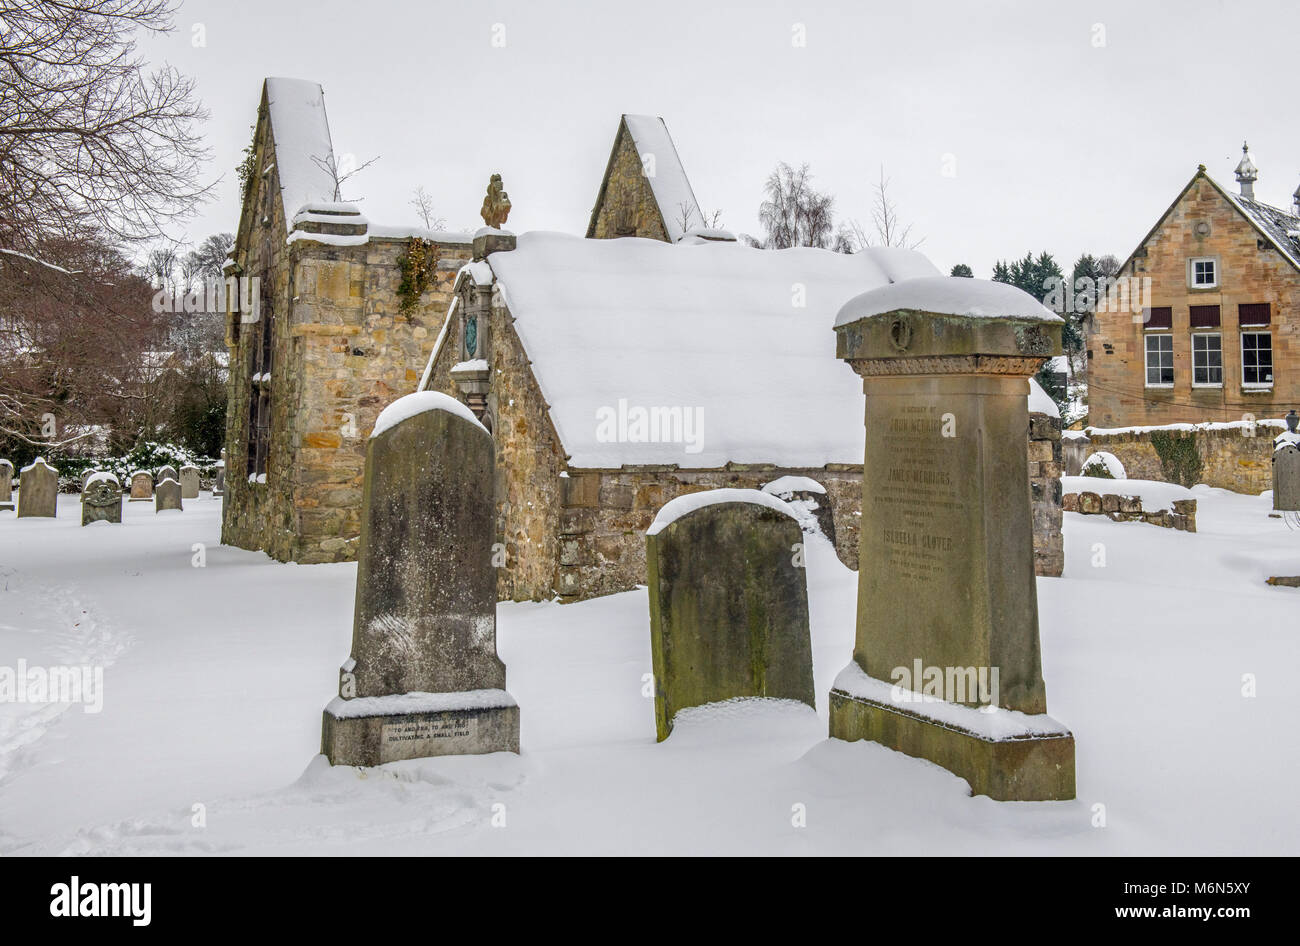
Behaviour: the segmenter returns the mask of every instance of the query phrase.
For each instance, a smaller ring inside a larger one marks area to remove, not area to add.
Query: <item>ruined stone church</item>
[[[850,256],[812,248],[763,250],[743,245],[704,218],[666,125],[656,117],[622,115],[585,237],[486,228],[473,235],[377,225],[338,197],[326,158],[332,153],[321,88],[305,80],[267,79],[263,88],[249,178],[229,273],[260,278],[261,315],[255,323],[227,314],[231,359],[223,542],[306,564],[355,558],[366,441],[382,407],[417,388],[442,391],[465,402],[494,435],[502,598],[577,600],[629,589],[645,580],[644,534],[660,506],[681,494],[714,487],[782,488],[814,507],[841,560],[856,568],[863,450],[861,380],[835,358],[833,322],[840,305],[863,291],[910,278],[939,274],[917,251],[877,247]],[[1038,573],[1061,573],[1059,426],[1049,399],[1037,392],[1031,404],[1030,465]]]

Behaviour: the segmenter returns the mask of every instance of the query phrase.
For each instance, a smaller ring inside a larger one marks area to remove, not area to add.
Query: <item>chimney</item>
[[[1258,172],[1249,155],[1247,142],[1243,142],[1243,156],[1235,171],[1235,175],[1240,187],[1241,196],[1250,200],[1254,199],[1253,185],[1258,176]]]
[[[1300,187],[1299,185],[1293,195],[1293,207],[1296,215],[1300,217]]]

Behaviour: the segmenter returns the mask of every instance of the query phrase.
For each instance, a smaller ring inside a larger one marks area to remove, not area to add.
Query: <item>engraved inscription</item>
[[[385,723],[382,728],[381,737],[382,744],[388,746],[433,740],[467,737],[473,733],[474,719],[467,715],[448,715],[435,717],[407,717]]]
[[[938,405],[905,405],[881,418],[880,445],[887,460],[879,465],[883,474],[872,486],[870,501],[874,506],[878,535],[877,553],[891,577],[925,585],[944,578],[954,554],[954,538],[942,528],[956,519],[962,507],[952,472],[956,439],[943,436],[943,412]]]

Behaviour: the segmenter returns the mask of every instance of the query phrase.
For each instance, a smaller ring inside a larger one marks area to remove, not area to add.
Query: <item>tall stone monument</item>
[[[81,495],[82,516],[81,521],[82,526],[99,521],[114,523],[122,523],[122,490],[116,476],[108,472],[93,472],[83,483]]]
[[[7,459],[0,458],[0,511],[12,511],[14,507],[12,496],[13,463]]]
[[[647,533],[646,542],[657,739],[662,742],[671,732],[676,712],[689,707],[743,697],[791,699],[815,706],[806,574],[802,559],[803,533],[792,510],[778,498],[756,490],[720,489],[683,495],[663,506]]]
[[[426,391],[399,398],[380,414],[367,446],[351,657],[340,671],[339,694],[324,709],[322,751],[334,765],[373,765],[417,757],[519,750],[519,707],[507,690],[505,666],[496,653],[496,603],[494,465],[492,436],[467,407],[448,395]]]
[[[20,485],[18,502],[17,517],[55,517],[57,512],[58,480],[57,470],[40,457],[36,457],[32,464],[20,470]]]
[[[836,319],[837,351],[863,379],[866,409],[857,629],[853,659],[837,678],[830,695],[830,735],[845,740],[867,739],[939,764],[967,780],[973,792],[1001,800],[1071,799],[1075,794],[1074,737],[1049,715],[1041,669],[1027,459],[1027,379],[1060,348],[1061,320],[1024,292],[1007,285],[963,278],[935,277],[904,281],[863,294],[847,302]]]
[[[168,477],[160,480],[155,490],[155,512],[172,511],[183,511],[181,483],[174,478]]]
[[[144,501],[150,501],[153,497],[153,475],[147,470],[137,470],[130,475],[130,493],[128,502]]]
[[[193,499],[198,498],[200,491],[200,476],[199,469],[192,465],[183,465],[179,471],[179,478],[183,499]]]

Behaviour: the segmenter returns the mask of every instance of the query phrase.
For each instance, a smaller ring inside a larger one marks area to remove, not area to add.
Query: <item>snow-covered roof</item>
[[[291,220],[299,209],[308,203],[329,203],[335,199],[335,184],[333,176],[325,165],[333,153],[322,88],[316,81],[272,77],[265,80],[271,127],[275,145],[276,167],[280,183],[284,220]]]
[[[1028,410],[1032,413],[1042,413],[1052,417],[1060,418],[1059,406],[1034,378],[1029,378],[1030,391],[1028,403]]]
[[[835,357],[834,316],[844,302],[863,291],[898,280],[938,274],[933,264],[914,250],[874,248],[850,256],[812,248],[762,250],[735,243],[671,244],[645,239],[596,240],[536,231],[519,235],[517,249],[488,257],[564,447],[574,468],[609,468],[629,464],[674,464],[711,469],[733,461],[816,467],[829,463],[863,462],[861,379]],[[598,420],[609,413],[680,409],[703,425],[696,442],[611,442]]]

